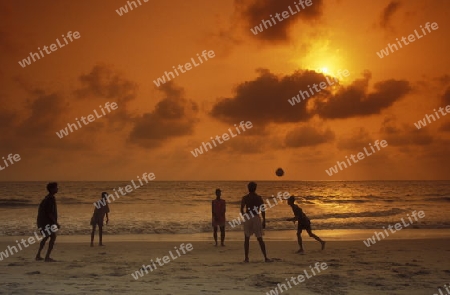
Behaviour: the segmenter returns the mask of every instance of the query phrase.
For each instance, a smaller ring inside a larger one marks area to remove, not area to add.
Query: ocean
[[[424,211],[426,216],[413,224],[407,229],[450,229],[450,218],[448,213],[450,206],[450,181],[272,181],[258,181],[257,193],[269,200],[279,192],[287,192],[297,197],[296,203],[300,206],[312,221],[313,230],[350,229],[380,229],[385,226],[399,222],[413,211]],[[215,197],[215,188],[222,189],[222,197],[227,203],[227,222],[239,217],[240,200],[247,192],[247,182],[241,181],[152,181],[110,203],[110,222],[106,229],[107,234],[182,234],[211,232],[211,202]],[[94,208],[93,203],[100,199],[102,190],[111,193],[116,189],[129,185],[131,181],[116,181],[112,182],[59,182],[59,191],[56,196],[61,227],[59,235],[82,235],[89,234],[91,229],[89,224]],[[36,217],[39,203],[46,194],[46,182],[0,182],[0,235],[26,236],[31,235],[36,229]],[[266,231],[292,230],[296,227],[285,219],[293,216],[291,208],[284,201],[266,211]],[[241,225],[233,228],[227,224],[227,231],[242,231]]]

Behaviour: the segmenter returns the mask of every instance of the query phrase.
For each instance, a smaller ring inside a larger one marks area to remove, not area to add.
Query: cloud
[[[146,113],[135,120],[135,124],[129,136],[129,141],[146,148],[156,148],[164,144],[164,142],[172,138],[179,137],[192,134],[197,120],[196,115],[198,112],[198,105],[194,102],[183,98],[184,92],[182,88],[175,87],[172,81],[157,88],[164,93],[166,97],[157,104],[151,113]]]
[[[341,137],[338,141],[337,145],[338,149],[343,150],[356,150],[360,149],[365,146],[369,143],[374,141],[373,140],[369,133],[364,127],[361,127],[356,130],[349,136],[347,137]]]
[[[322,16],[323,4],[323,0],[313,0],[311,6],[305,6],[304,10],[299,4],[297,4],[300,8],[300,12],[297,12],[296,6],[292,0],[235,0],[235,6],[243,21],[248,29],[249,34],[258,40],[274,43],[284,43],[290,41],[290,36],[289,31],[292,25],[297,21],[302,20],[305,22],[313,22],[317,20]],[[256,35],[250,32],[250,28],[261,25],[262,20],[266,20],[270,21],[272,15],[275,19],[278,12],[280,15],[285,11],[289,12],[289,18],[285,19],[281,17],[282,21],[276,20],[276,24],[260,33]],[[289,5],[293,11],[298,13],[291,15],[289,10]]]
[[[364,78],[356,80],[348,87],[341,87],[336,94],[328,98],[318,99],[315,102],[315,110],[322,118],[333,119],[340,119],[344,118],[368,116],[375,114],[379,114],[382,110],[388,108],[395,102],[402,98],[411,91],[411,87],[408,81],[392,79],[378,82],[374,84],[374,92],[369,93],[368,87],[371,76],[370,72],[364,72]]]
[[[134,114],[129,113],[128,108],[129,104],[136,99],[138,92],[138,84],[126,78],[120,73],[112,67],[104,64],[99,64],[94,66],[88,74],[79,75],[79,79],[81,86],[74,91],[75,96],[83,102],[85,108],[98,108],[98,103],[113,102],[117,102],[118,109],[107,116],[111,119],[104,122],[111,132],[117,131],[123,129],[135,118]],[[96,128],[101,128],[100,124],[96,124]]]
[[[443,94],[442,98],[443,104],[444,102],[444,107],[448,105],[450,105],[450,86],[445,90],[447,91]]]
[[[335,137],[335,134],[328,128],[325,130],[320,130],[316,128],[309,126],[301,126],[303,127],[298,127],[287,134],[285,138],[285,143],[286,147],[298,148],[299,147],[308,147],[315,146],[332,141]]]
[[[67,112],[67,107],[62,97],[55,93],[47,94],[44,90],[36,89],[33,94],[36,98],[28,105],[32,114],[19,125],[18,130],[21,135],[33,137],[48,136],[51,134],[55,136],[54,131],[55,133],[56,126],[55,122],[59,121],[58,119],[62,114]]]
[[[10,108],[10,104],[8,103],[8,99],[4,96],[0,95],[0,141],[3,143],[0,146],[0,151],[5,151],[9,153],[12,146],[18,146],[14,139],[17,135],[17,127],[19,124],[19,117],[18,113],[14,111]]]
[[[69,105],[62,95],[56,92],[47,91],[39,88],[32,89],[30,85],[20,84],[21,88],[28,93],[28,99],[26,105],[27,111],[16,112],[6,109],[0,109],[0,116],[4,121],[8,120],[7,128],[1,131],[0,139],[4,142],[0,150],[14,150],[21,153],[30,153],[33,155],[45,149],[68,150],[84,148],[93,142],[92,139],[78,140],[73,136],[65,140],[59,140],[55,133],[61,129],[67,122],[67,115],[70,110]]]
[[[251,121],[255,126],[264,127],[270,123],[281,123],[304,122],[310,119],[312,115],[307,110],[306,100],[293,106],[287,100],[298,94],[300,90],[308,90],[308,85],[317,84],[326,80],[324,75],[311,71],[297,71],[291,75],[281,76],[277,76],[266,69],[261,69],[257,71],[259,75],[255,80],[243,82],[237,86],[233,97],[220,99],[212,108],[210,115],[222,121],[232,124],[242,121]],[[329,92],[325,89],[314,96],[326,95]]]
[[[404,124],[400,126],[396,123],[396,118],[393,116],[387,116],[384,120],[380,129],[380,133],[381,137],[387,141],[390,146],[408,146],[412,145],[421,146],[425,146],[430,145],[433,141],[433,137],[429,133],[428,129],[421,129],[419,130],[412,125]]]
[[[223,153],[227,158],[231,155],[228,153],[233,153],[234,155],[245,154],[252,154],[265,153],[269,149],[268,145],[267,138],[262,136],[257,137],[253,136],[248,136],[246,137],[241,135],[233,140],[228,141],[226,145],[223,144],[217,148],[223,147]],[[216,150],[219,151],[219,149]]]
[[[450,132],[450,122],[446,122],[442,124],[439,129],[440,131],[449,132]]]
[[[449,84],[450,84],[450,75],[446,74],[443,75],[432,79],[432,80],[438,82],[440,85],[445,86]]]
[[[82,87],[73,91],[78,98],[87,98],[92,96],[96,98],[105,99],[117,99],[122,106],[126,102],[134,99],[137,94],[137,84],[124,78],[109,66],[102,64],[98,64],[92,68],[91,72],[80,76],[79,79]]]
[[[393,15],[397,12],[401,5],[400,1],[392,1],[387,5],[389,6],[386,6],[381,14],[379,23],[381,28],[386,29],[391,28],[391,22]]]

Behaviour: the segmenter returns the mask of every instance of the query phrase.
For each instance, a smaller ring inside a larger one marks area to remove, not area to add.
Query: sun
[[[328,74],[328,68],[327,67],[323,67],[319,69],[321,70],[321,72],[325,74]]]

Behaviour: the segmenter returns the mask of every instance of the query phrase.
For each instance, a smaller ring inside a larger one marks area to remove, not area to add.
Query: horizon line
[[[387,180],[380,179],[376,180],[153,180],[150,182],[246,182],[250,181],[261,182],[367,182],[372,181],[376,182],[385,181],[402,181],[406,182],[407,181],[450,181],[450,179],[408,179],[404,180],[400,179],[395,179]],[[129,182],[132,180],[0,180],[0,182]]]

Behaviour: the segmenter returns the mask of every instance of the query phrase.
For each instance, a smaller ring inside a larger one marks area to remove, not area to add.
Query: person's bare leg
[[[43,258],[41,256],[41,252],[43,249],[47,240],[49,237],[50,236],[45,236],[41,242],[40,243],[39,249],[37,254],[36,255],[35,260],[40,261],[38,260],[43,260]]]
[[[213,235],[215,242],[215,246],[219,245],[217,243],[217,226],[214,226],[213,229]]]
[[[226,246],[224,245],[225,235],[225,226],[220,226],[221,236],[221,246]],[[217,242],[216,243],[217,245]]]
[[[265,244],[262,237],[260,237],[256,239],[258,240],[258,241],[262,252],[264,256],[265,261],[268,262],[271,260],[268,258],[267,259]]]
[[[99,246],[103,246],[102,239],[102,225],[99,224]]]
[[[48,249],[45,258],[45,262],[53,262],[55,261],[51,258],[50,257],[51,252],[53,249],[56,239],[56,233],[52,233],[50,236],[50,239]]]
[[[309,236],[313,238],[321,243],[321,247],[323,251],[325,247],[325,242],[322,240],[316,235],[312,233],[311,229],[308,229],[307,231],[309,235]]]
[[[304,252],[302,244],[302,241],[301,232],[297,232],[297,237],[299,248],[300,249],[296,252],[298,253],[302,253]]]
[[[244,262],[249,262],[249,243],[250,237],[245,236],[244,248],[245,254],[245,258]]]
[[[95,235],[96,225],[94,224],[92,228],[91,237],[91,241],[90,246],[92,247],[95,245],[93,244]]]

